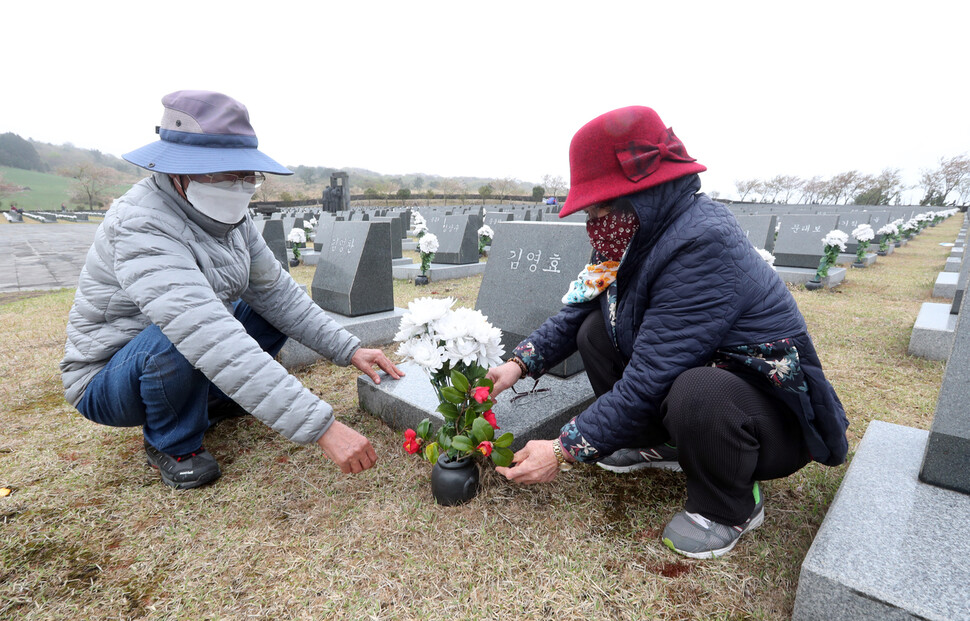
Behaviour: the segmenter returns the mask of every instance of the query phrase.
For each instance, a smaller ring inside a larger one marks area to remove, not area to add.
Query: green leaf
[[[465,428],[469,428],[473,426],[475,420],[479,413],[475,411],[475,408],[470,407],[466,410],[465,415],[464,424]]]
[[[426,446],[424,452],[424,456],[426,460],[433,464],[437,462],[439,455],[439,448],[437,443],[431,443]]]
[[[472,442],[468,437],[461,435],[456,435],[452,440],[452,447],[460,451],[465,451],[469,452],[473,450],[474,446]]]
[[[447,427],[442,427],[439,431],[437,440],[440,445],[446,450],[451,448],[451,441],[452,435]]]
[[[467,394],[469,387],[469,382],[463,374],[457,370],[452,370],[450,375],[452,384],[454,388],[464,394]]]
[[[473,381],[475,386],[484,385],[481,380],[486,377],[485,376],[488,370],[481,367],[476,364],[471,366],[468,370],[468,377],[470,381]],[[492,382],[489,379],[488,382]]]
[[[506,432],[499,437],[493,441],[493,447],[500,448],[510,447],[514,439],[514,435],[510,432]]]
[[[505,467],[509,466],[512,462],[514,454],[509,448],[497,447],[493,444],[493,450],[491,455],[491,459],[496,466],[501,466]]]
[[[461,404],[466,398],[465,393],[459,391],[455,388],[451,386],[445,386],[441,388],[441,395],[448,401],[455,404]]]
[[[484,419],[478,416],[473,423],[473,432],[479,443],[482,441],[489,441],[493,439],[494,435],[494,428]]]
[[[460,412],[458,408],[454,403],[444,402],[437,407],[437,411],[443,415],[446,420],[453,421],[457,419]]]
[[[417,436],[427,441],[430,437],[430,419],[425,417],[417,427],[416,432]]]
[[[489,388],[490,392],[494,387],[494,382],[490,379],[484,377],[484,374],[481,379],[475,385],[481,386],[485,386]]]
[[[487,411],[492,408],[493,404],[492,400],[487,400],[480,404],[475,404],[472,408],[476,414],[481,414]]]

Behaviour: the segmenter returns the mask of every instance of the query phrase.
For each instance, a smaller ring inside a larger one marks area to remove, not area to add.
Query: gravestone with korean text
[[[556,315],[563,306],[562,299],[570,284],[585,267],[590,257],[591,249],[585,225],[577,223],[516,221],[496,223],[495,236],[475,307],[503,332],[503,343],[507,357],[516,346],[551,316]],[[552,369],[550,373],[562,377],[569,376],[583,370],[582,360],[577,353]]]
[[[824,251],[823,239],[830,231],[839,228],[840,215],[810,214],[785,214],[780,216],[780,226],[774,248],[775,266],[799,268],[817,268]]]
[[[439,247],[433,259],[433,263],[456,265],[476,263],[479,261],[478,239],[478,231],[482,225],[482,217],[474,214],[444,216],[439,219],[433,217],[428,219],[429,232],[433,233],[438,237]]]
[[[319,259],[311,286],[312,298],[322,309],[351,317],[394,310],[391,264],[390,223],[374,221],[347,222],[333,221],[318,229],[324,235]]]

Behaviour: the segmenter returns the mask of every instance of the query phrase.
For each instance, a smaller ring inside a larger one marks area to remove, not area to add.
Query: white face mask
[[[238,181],[225,188],[223,182],[219,185],[190,181],[185,191],[186,197],[195,209],[212,219],[225,224],[235,224],[241,221],[245,216],[251,199],[255,192],[255,188],[250,184],[246,184],[242,181]]]

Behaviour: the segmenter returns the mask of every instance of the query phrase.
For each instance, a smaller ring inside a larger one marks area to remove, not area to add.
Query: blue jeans
[[[159,450],[170,455],[185,455],[198,449],[209,426],[208,402],[229,401],[228,397],[187,361],[156,325],[146,328],[114,355],[108,363],[89,383],[77,408],[87,419],[100,424],[121,427],[142,426],[146,441]],[[264,351],[275,357],[287,340],[285,336],[241,300],[234,304],[233,314]]]

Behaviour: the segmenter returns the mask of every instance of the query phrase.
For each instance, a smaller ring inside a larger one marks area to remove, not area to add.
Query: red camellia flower
[[[404,449],[410,454],[415,454],[420,450],[421,444],[421,440],[416,436],[416,432],[412,429],[408,429],[404,432],[405,440],[403,444]]]
[[[482,417],[495,429],[499,429],[496,418],[494,412],[490,409],[482,414]]]
[[[477,450],[487,457],[491,455],[493,448],[492,443],[488,441],[483,441],[477,446]]]
[[[482,403],[488,399],[490,390],[487,386],[481,386],[474,389],[472,397],[477,403]]]

